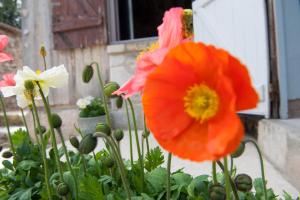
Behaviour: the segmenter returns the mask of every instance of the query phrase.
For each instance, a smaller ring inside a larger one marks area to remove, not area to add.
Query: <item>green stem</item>
[[[46,148],[43,142],[43,135],[41,130],[41,126],[38,114],[36,105],[33,96],[31,96],[32,104],[33,117],[34,119],[32,120],[36,120],[38,130],[40,138],[41,144],[41,145],[39,144],[40,148],[41,146],[41,151],[43,162],[44,167],[45,179],[48,196],[49,199],[52,199],[51,194],[51,189],[49,179],[48,165],[47,162]],[[36,134],[36,129],[35,132]],[[38,137],[37,140],[38,142]]]
[[[21,111],[23,123],[26,129],[27,134],[30,140],[30,138],[29,131],[26,119],[24,113],[23,109],[22,108],[20,109]]]
[[[128,200],[131,200],[130,188],[128,182],[126,178],[126,172],[124,164],[116,149],[116,148],[111,138],[108,136],[102,133],[98,132],[97,131],[94,135],[94,136],[99,137],[105,138],[105,139],[110,146],[112,151],[112,153],[114,157],[118,164],[121,177]]]
[[[16,151],[15,153],[15,148],[13,143],[11,134],[8,120],[4,101],[2,94],[0,92],[0,97],[1,105],[3,110],[4,118],[4,123],[7,129],[7,131],[9,139],[11,149],[14,155],[15,155]]]
[[[38,136],[36,122],[36,120],[33,109],[30,109],[32,114],[33,121],[34,131],[36,141],[38,145],[39,146],[40,146],[40,142]]]
[[[77,177],[75,175],[74,171],[70,162],[70,160],[67,148],[65,144],[64,139],[62,132],[60,128],[58,128],[57,131],[60,137],[62,143],[63,149],[65,154],[68,167],[71,174],[74,180],[75,186],[75,199],[78,200],[79,196],[78,198],[78,186]]]
[[[86,162],[85,158],[83,154],[81,154],[82,162],[83,162],[83,166],[84,176],[88,175],[87,174],[87,169]]]
[[[265,200],[267,200],[267,192],[266,183],[267,185],[266,181],[264,167],[264,163],[263,159],[262,154],[259,147],[255,141],[251,139],[247,139],[243,141],[246,143],[251,143],[256,147],[259,157],[260,161],[261,173],[263,184],[263,188],[264,196]]]
[[[239,200],[239,198],[238,194],[237,189],[232,179],[233,178],[230,178],[230,182],[231,186],[235,199],[235,200]],[[217,161],[217,163],[223,172],[224,174],[224,165],[219,161]]]
[[[128,109],[128,105],[127,101],[125,101],[125,105],[127,118],[128,128],[129,134],[130,150],[130,156],[131,166],[133,166],[133,148],[132,139],[132,135],[131,126],[129,113]]]
[[[170,200],[171,196],[171,182],[170,184],[171,180],[171,166],[172,154],[170,153],[168,154],[167,169],[167,200]]]
[[[212,171],[213,183],[216,184],[217,184],[217,178],[216,165],[216,161],[213,161],[212,164]]]
[[[91,65],[95,64],[96,66],[97,74],[99,82],[99,83],[101,90],[101,95],[104,107],[104,109],[106,114],[106,118],[107,124],[110,126],[108,127],[112,127],[111,118],[110,120],[110,115],[108,107],[108,101],[104,93],[104,84],[103,80],[101,76],[100,67],[98,63],[97,62],[93,62],[89,65],[93,66]]]
[[[150,150],[148,136],[149,138],[149,132],[147,128],[145,116],[144,116],[143,120],[144,118],[144,134],[146,135],[145,138],[146,142],[147,154],[148,154]]]
[[[46,99],[46,98],[39,83],[40,82],[36,82],[39,88],[39,92],[42,98],[43,103],[46,111],[47,116],[50,129],[50,131],[52,143],[54,154],[56,161],[57,166],[60,177],[60,180],[63,181],[63,171],[60,162],[60,160],[57,145],[56,138],[54,130],[53,125],[51,118],[51,111]]]
[[[234,161],[232,156],[230,156],[230,176],[232,176],[233,171]]]
[[[225,182],[226,196],[226,200],[231,200],[230,184],[230,179],[228,169],[228,164],[227,157],[224,157],[224,168]]]
[[[93,150],[93,156],[95,160],[97,166],[96,170],[97,168],[97,172],[100,178],[101,175],[100,166],[100,165],[96,156]]]
[[[134,108],[131,100],[130,99],[129,97],[127,100],[129,104],[131,110],[133,122],[135,135],[136,142],[138,154],[139,159],[140,167],[142,171],[141,175],[142,187],[143,189],[144,181],[144,169],[143,158],[141,152],[141,148],[140,148],[138,132],[137,124],[135,114]]]

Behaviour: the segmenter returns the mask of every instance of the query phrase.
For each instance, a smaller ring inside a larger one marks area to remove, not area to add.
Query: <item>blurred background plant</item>
[[[102,100],[98,98],[95,98],[91,96],[88,96],[84,98],[78,99],[77,103],[76,103],[80,110],[79,115],[79,117],[83,118],[100,116],[105,115],[105,111],[104,109]]]
[[[21,26],[21,20],[20,13],[21,1],[19,0],[0,0],[0,22],[2,22],[10,25],[16,27],[20,28]]]

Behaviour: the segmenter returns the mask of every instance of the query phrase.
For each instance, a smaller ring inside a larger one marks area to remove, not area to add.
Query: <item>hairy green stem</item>
[[[62,132],[60,128],[58,128],[57,131],[60,137],[62,144],[63,149],[65,154],[68,167],[71,174],[74,180],[75,186],[75,199],[78,200],[79,196],[78,198],[78,187],[77,176],[76,178],[75,173],[70,162],[70,160],[67,148],[65,144],[64,139]]]
[[[230,156],[230,176],[232,176],[234,164],[234,161],[232,156]]]
[[[170,184],[171,180],[171,166],[172,154],[170,153],[168,154],[167,169],[167,200],[170,200],[171,196],[171,182]]]
[[[131,200],[130,188],[126,177],[126,170],[123,162],[117,151],[117,150],[111,138],[105,134],[98,132],[97,131],[94,135],[94,136],[99,137],[101,137],[105,139],[110,146],[112,151],[112,153],[119,167],[119,169],[121,177],[128,200]]]
[[[38,132],[40,137],[41,145],[38,143],[41,148],[41,152],[43,161],[45,177],[46,186],[47,190],[48,198],[51,199],[52,199],[51,194],[51,189],[49,180],[49,176],[47,160],[46,148],[43,142],[43,135],[41,130],[41,126],[38,114],[36,105],[34,99],[33,95],[31,95],[33,116],[34,120],[33,118],[34,122],[36,120]],[[37,141],[39,141],[38,138],[37,139]],[[36,129],[35,132],[36,134]],[[35,136],[37,137],[37,135]]]
[[[42,147],[41,146],[38,136],[37,129],[39,128],[37,128],[35,115],[33,109],[30,109],[32,114],[34,130],[35,139],[38,145],[38,146]]]
[[[130,119],[128,108],[128,104],[126,100],[125,102],[125,105],[127,118],[128,128],[129,134],[130,150],[130,156],[131,166],[133,166],[133,150],[132,137],[132,133]]]
[[[63,181],[63,170],[61,166],[58,150],[56,139],[55,132],[54,133],[53,123],[51,119],[51,111],[48,103],[47,102],[46,98],[39,83],[40,82],[36,82],[39,88],[39,92],[42,98],[43,103],[46,111],[47,116],[50,129],[50,131],[52,143],[54,154],[56,161],[57,166],[61,181]]]
[[[232,179],[233,178],[230,178],[230,182],[231,186],[235,199],[235,200],[239,200],[239,198],[238,194],[237,189]],[[224,174],[224,165],[219,161],[217,161],[217,163],[223,172]]]
[[[226,200],[231,200],[231,194],[230,190],[231,192],[230,188],[231,187],[230,185],[230,181],[231,177],[229,177],[228,164],[227,157],[224,157],[224,168],[225,182],[226,196]]]
[[[15,153],[15,148],[13,143],[11,134],[8,120],[4,101],[2,94],[0,92],[0,100],[4,116],[4,123],[7,129],[8,136],[10,144],[10,145],[11,150],[13,154],[14,156],[16,152]]]
[[[129,104],[131,110],[133,122],[135,135],[136,142],[138,154],[140,166],[142,172],[141,174],[142,190],[143,192],[144,184],[144,169],[143,158],[141,152],[141,150],[139,142],[138,130],[137,125],[135,113],[133,105],[131,100],[130,99],[129,97],[127,100]]]
[[[22,118],[24,126],[25,126],[28,137],[30,139],[29,131],[26,119],[24,113],[24,111],[21,107],[20,111],[21,109]]]
[[[212,171],[213,183],[216,184],[217,184],[217,178],[216,165],[216,161],[212,161]]]
[[[264,196],[265,200],[267,200],[267,190],[266,183],[267,185],[266,181],[264,167],[264,163],[261,151],[259,147],[255,141],[251,139],[247,139],[243,141],[246,143],[252,143],[255,147],[257,150],[259,157],[261,170],[261,174],[263,183],[263,188]]]
[[[87,176],[87,166],[85,158],[83,154],[81,154],[81,157],[83,165],[84,176]]]

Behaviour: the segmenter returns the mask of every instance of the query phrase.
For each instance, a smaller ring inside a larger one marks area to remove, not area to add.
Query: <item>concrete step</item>
[[[8,111],[7,114],[8,120],[10,125],[12,126],[21,125],[23,124],[22,115],[20,111]],[[4,124],[4,116],[3,112],[0,112],[0,126],[3,126]],[[24,111],[25,117],[27,113],[27,112],[28,111]]]
[[[300,191],[300,119],[289,119],[287,120],[262,120],[259,122],[258,133],[258,142],[265,156],[284,176],[288,180]]]

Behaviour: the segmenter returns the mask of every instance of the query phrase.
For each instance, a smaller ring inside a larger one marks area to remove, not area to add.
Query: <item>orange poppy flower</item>
[[[259,97],[251,85],[251,81],[247,70],[245,66],[227,52],[216,48],[199,43],[188,42],[179,45],[170,51],[166,56],[164,60],[147,78],[145,85],[142,99],[147,125],[161,146],[168,151],[179,157],[195,161],[216,160],[234,151],[238,146],[244,134],[243,126],[236,112],[243,109],[255,108]]]

